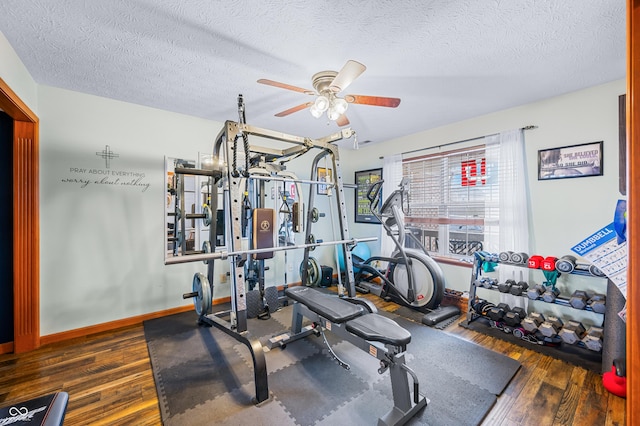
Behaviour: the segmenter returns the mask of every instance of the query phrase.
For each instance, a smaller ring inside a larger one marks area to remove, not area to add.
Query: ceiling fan
[[[395,98],[347,94],[341,97],[337,95],[344,90],[358,77],[366,70],[365,66],[357,61],[349,60],[339,72],[333,71],[322,71],[313,75],[312,84],[315,90],[306,89],[267,79],[259,79],[258,83],[277,87],[302,93],[316,97],[315,101],[309,101],[275,114],[278,117],[283,117],[302,110],[309,108],[312,115],[318,119],[325,111],[329,120],[335,121],[340,126],[345,126],[350,123],[345,114],[349,104],[360,104],[396,108],[402,100]]]

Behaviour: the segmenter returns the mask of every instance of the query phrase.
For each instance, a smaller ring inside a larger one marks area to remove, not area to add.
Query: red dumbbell
[[[539,269],[542,265],[542,263],[544,259],[542,256],[538,255],[534,255],[528,258],[528,267],[534,269]]]
[[[542,262],[541,266],[543,270],[548,271],[554,271],[555,269],[556,261],[558,260],[556,257],[552,256],[547,256]]]

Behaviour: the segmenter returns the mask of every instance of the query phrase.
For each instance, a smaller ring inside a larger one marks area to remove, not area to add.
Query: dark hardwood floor
[[[161,425],[159,406],[142,325],[137,325],[42,347],[29,353],[0,355],[0,406],[5,406],[57,391],[69,392],[69,403],[64,425]],[[460,327],[456,323],[448,327],[445,331],[520,361],[523,366],[508,386],[484,421],[482,425],[576,425],[625,425],[625,400],[608,393],[602,385],[601,376],[525,348]],[[395,306],[372,297],[379,309],[394,310]],[[424,390],[428,393],[428,384],[424,384]]]

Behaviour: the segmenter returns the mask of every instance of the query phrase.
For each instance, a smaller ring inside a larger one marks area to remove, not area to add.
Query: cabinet
[[[471,277],[467,316],[461,326],[510,341],[546,354],[599,372],[602,368],[602,356],[606,343],[605,335],[607,279],[598,270],[583,264],[566,264],[567,260],[550,257],[543,259],[555,263],[545,265],[545,270],[535,271],[530,283],[522,278],[531,271],[528,256],[523,253],[505,253],[495,254],[476,252]],[[570,281],[578,276],[586,277],[578,280],[584,287],[568,295],[556,290],[556,280],[563,275],[563,282]],[[509,266],[515,271],[519,270],[520,280],[514,278],[505,282],[497,282],[497,271],[502,265]],[[509,299],[527,307],[510,307],[508,303],[499,303],[490,301],[500,299],[500,293],[509,293]],[[531,266],[541,266],[542,258],[538,256]]]

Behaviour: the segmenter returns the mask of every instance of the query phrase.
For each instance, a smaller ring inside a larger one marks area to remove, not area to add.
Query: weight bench
[[[4,407],[0,408],[0,425],[23,425],[27,424],[35,426],[61,426],[63,425],[68,402],[68,392],[57,392],[48,395],[17,403],[11,406]]]
[[[284,349],[287,344],[312,334],[324,336],[324,329],[331,331],[343,339],[355,345],[380,361],[379,374],[383,373],[389,368],[392,387],[394,406],[390,411],[378,420],[378,425],[403,425],[427,404],[428,400],[419,393],[419,383],[416,375],[405,363],[406,345],[411,341],[411,334],[391,319],[370,311],[368,305],[359,304],[354,300],[327,295],[307,286],[298,286],[286,289],[285,294],[294,300],[291,332],[271,338],[267,344],[268,348],[280,347]],[[325,340],[330,352],[342,367],[349,369],[349,365],[340,360]],[[308,318],[313,323],[302,328],[304,317]],[[408,378],[409,374],[413,380],[413,392],[411,392]]]

